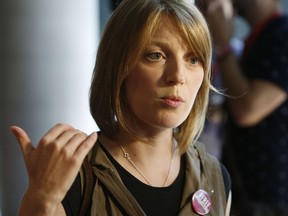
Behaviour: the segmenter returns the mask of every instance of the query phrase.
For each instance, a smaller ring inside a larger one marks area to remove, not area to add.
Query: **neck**
[[[131,165],[137,172],[137,174],[139,174],[145,182],[151,186],[159,186],[159,181],[158,179],[156,184],[152,183],[151,182],[144,174],[144,170],[143,169],[143,173],[134,162],[130,156],[130,154],[124,150],[124,149],[121,145],[120,148],[123,154],[123,156]],[[167,182],[169,178],[175,155],[176,146],[176,142],[175,140],[172,144],[171,149],[171,156],[167,172],[166,177],[164,176],[162,177],[165,177],[164,180],[163,184],[161,185],[162,187],[166,186]],[[155,181],[154,177],[153,179],[153,183]]]
[[[155,158],[157,160],[160,158],[164,158],[170,155],[173,142],[173,139],[172,134],[171,136],[155,137],[151,137],[147,139],[144,140],[144,142],[140,141],[136,141],[128,143],[121,144],[126,150],[130,152],[134,155],[137,156],[133,159],[135,160],[139,160],[139,162],[149,163],[149,162],[154,163],[152,162]],[[148,162],[147,159],[147,158],[149,158]]]
[[[162,133],[162,134],[146,136],[143,140],[131,140],[126,142],[122,142],[118,140],[112,140],[107,137],[103,134],[99,137],[101,142],[109,151],[112,155],[117,156],[123,156],[118,153],[119,149],[119,146],[122,146],[130,155],[132,159],[140,163],[144,162],[147,163],[154,158],[165,158],[165,156],[170,155],[173,140],[172,131],[168,133]],[[151,160],[147,160],[149,157]]]
[[[99,138],[101,142],[110,153],[118,162],[123,167],[129,172],[141,181],[147,184],[154,186],[161,187],[169,185],[175,180],[178,174],[180,167],[180,157],[177,145],[173,149],[173,139],[172,132],[170,136],[150,137],[149,139],[145,139],[145,142],[137,141],[122,143],[115,141],[109,139],[102,134]]]

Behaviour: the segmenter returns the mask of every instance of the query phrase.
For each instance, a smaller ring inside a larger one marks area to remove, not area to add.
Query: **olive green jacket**
[[[91,188],[92,190],[91,216],[121,215],[144,216],[145,214],[133,196],[124,185],[116,169],[98,143],[97,143],[88,156],[94,177],[96,176],[94,187]],[[212,216],[224,216],[227,203],[225,189],[223,181],[223,177],[220,165],[216,158],[206,153],[203,144],[198,143],[195,145],[191,146],[185,154],[186,168],[185,182],[179,214],[179,216],[198,215],[193,212],[191,205],[191,198],[193,193],[199,189],[202,189],[211,194],[212,207],[210,211],[207,215]],[[81,182],[84,182],[83,171],[81,175]],[[84,186],[82,183],[82,190]]]

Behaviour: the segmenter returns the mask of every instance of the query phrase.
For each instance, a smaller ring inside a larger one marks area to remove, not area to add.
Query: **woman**
[[[187,0],[124,0],[114,12],[107,25],[99,47],[91,88],[90,101],[91,113],[101,131],[88,136],[66,124],[59,124],[52,128],[40,141],[35,149],[31,144],[28,135],[19,127],[11,127],[22,149],[29,176],[29,186],[23,198],[18,215],[77,215],[81,214],[100,215],[201,215],[208,213],[217,216],[229,213],[228,195],[230,187],[228,181],[226,194],[223,178],[227,173],[214,158],[205,153],[202,146],[195,142],[201,131],[204,123],[210,85],[211,41],[207,25],[200,12]],[[92,185],[90,189],[88,180],[92,173]],[[88,157],[83,161],[88,152]]]

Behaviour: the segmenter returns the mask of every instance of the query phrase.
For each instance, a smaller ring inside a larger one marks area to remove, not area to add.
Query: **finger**
[[[58,123],[47,132],[41,139],[39,143],[40,145],[44,145],[48,144],[54,140],[55,140],[62,134],[67,131],[75,129],[71,126],[66,124],[60,123]]]
[[[226,19],[231,19],[233,17],[233,13],[234,13],[232,4],[228,3],[230,2],[225,2],[224,7],[223,5],[224,14]]]
[[[30,139],[26,132],[21,128],[16,126],[11,126],[10,129],[12,133],[13,133],[17,140],[20,146],[22,152],[24,156],[24,157],[29,154],[35,149],[32,144]]]
[[[67,142],[65,146],[65,148],[69,149],[69,153],[70,151],[73,155],[75,151],[79,146],[80,145],[86,140],[88,136],[84,133],[80,131],[76,131],[78,132],[75,132],[71,138]]]
[[[81,144],[82,145],[79,145],[74,154],[75,157],[79,157],[82,160],[84,160],[85,157],[94,145],[98,137],[98,134],[95,132],[91,133]]]
[[[73,149],[73,153],[75,151],[76,147],[73,148],[73,145],[71,145],[71,143],[74,144],[76,142],[77,147],[80,143],[82,143],[87,137],[87,135],[83,132],[79,130],[75,129],[71,129],[64,132],[52,142],[56,144],[59,145],[57,146],[61,148],[65,146],[66,147]],[[77,144],[78,141],[78,145]]]

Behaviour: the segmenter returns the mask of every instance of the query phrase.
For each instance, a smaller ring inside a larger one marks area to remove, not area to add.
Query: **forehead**
[[[182,43],[185,41],[187,44],[187,41],[185,37],[184,36],[184,30],[180,28],[179,24],[173,16],[167,16],[163,17],[162,21],[158,22],[158,25],[155,26],[155,29],[152,35],[151,36],[150,40],[159,39],[164,40],[173,40],[175,39]]]
[[[155,30],[153,34],[153,36],[157,36],[162,37],[160,36],[164,33],[171,33],[176,35],[174,36],[178,36],[182,33],[179,30],[178,24],[174,18],[170,16],[166,16],[161,20],[163,21],[158,22],[158,24],[159,25],[155,26]]]

